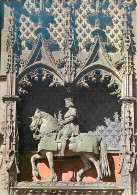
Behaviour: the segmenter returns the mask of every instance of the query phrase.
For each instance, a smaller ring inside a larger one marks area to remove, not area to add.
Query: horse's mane
[[[45,118],[49,119],[52,123],[57,123],[57,121],[53,116],[48,113],[47,113],[44,111],[40,111],[41,113],[41,118]],[[47,116],[46,117],[46,115],[47,115]]]
[[[40,118],[38,119],[43,119],[48,120],[46,121],[50,123],[49,124],[45,130],[46,135],[55,132],[53,133],[58,132],[58,124],[57,119],[56,119],[51,115],[50,114],[45,112],[46,111],[41,111],[38,109],[37,109],[34,115],[34,116]],[[40,129],[39,130],[40,132]]]

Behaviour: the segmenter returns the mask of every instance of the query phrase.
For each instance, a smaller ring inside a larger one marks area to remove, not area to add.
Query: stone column
[[[135,54],[134,47],[133,48],[134,43],[132,33],[132,22],[131,24],[132,18],[132,12],[135,7],[135,3],[134,5],[133,2],[123,1],[125,2],[121,3],[123,7],[122,11],[123,15],[123,46],[122,53],[125,63],[124,63],[122,68],[123,78],[123,86],[121,102],[121,113],[123,124],[123,129],[121,137],[120,146],[120,155],[121,159],[120,166],[121,181],[126,188],[125,194],[127,193],[128,195],[133,194],[133,186],[132,188],[133,180],[133,172],[135,167],[136,153],[136,145],[135,140],[136,136],[135,127],[135,103],[137,99],[134,97],[133,88],[133,80],[135,72],[134,63],[134,58]]]
[[[132,24],[133,28],[134,40],[135,48],[137,48],[137,26],[136,24],[137,20],[137,5],[135,9],[132,13]],[[133,94],[137,99],[137,49],[136,50],[136,51],[134,59],[135,71],[133,81]],[[133,179],[132,183],[133,189],[133,194],[137,194],[137,173],[136,175],[137,171],[137,164],[136,162],[133,174]],[[137,135],[137,102],[135,105],[135,132]],[[137,146],[137,139],[135,141]]]
[[[10,19],[11,15],[10,17],[11,8],[8,6],[9,5],[3,2],[2,4],[3,8],[2,10],[4,13],[3,12],[4,17],[3,20],[3,29],[1,31],[1,55],[0,70],[0,74],[2,75],[6,75],[7,65],[8,54],[7,51],[7,39],[9,32],[9,28],[11,24],[10,23]]]
[[[9,6],[8,8],[8,3],[4,3],[4,27],[2,31],[2,44],[1,42],[2,47],[1,70],[1,74],[5,75],[4,77],[5,79],[4,86],[1,99],[4,100],[0,102],[0,104],[3,106],[3,110],[2,115],[4,117],[2,123],[2,130],[1,128],[2,136],[2,140],[0,144],[0,146],[2,158],[0,166],[0,192],[2,192],[2,195],[9,194],[10,188],[12,185],[16,184],[17,180],[17,175],[19,171],[18,168],[17,158],[18,152],[18,133],[16,115],[16,103],[19,99],[15,92],[16,84],[17,62],[17,55],[15,55],[18,51],[16,45],[18,40],[15,35],[17,32],[17,28],[15,20],[16,20],[14,13],[14,9],[12,10]],[[11,18],[9,17],[12,16]]]
[[[7,35],[8,37],[10,23],[9,18],[10,20],[10,11],[11,11],[10,7],[3,2],[2,4],[1,2],[1,11],[3,11],[3,19],[2,17],[3,28],[1,31],[1,50],[0,69],[0,108],[0,128],[1,126],[0,133],[0,195],[4,195],[8,194],[7,181],[9,177],[6,168],[6,160],[5,156],[6,152],[5,143],[6,140],[5,135],[5,105],[2,100],[2,97],[6,94],[7,86],[7,73],[6,75],[7,67],[7,57],[8,55],[6,49]]]
[[[18,168],[17,158],[18,152],[17,143],[18,145],[18,135],[16,117],[16,103],[19,99],[18,96],[9,95],[11,96],[9,96],[7,95],[3,97],[3,100],[5,104],[5,117],[3,131],[3,138],[2,151],[3,157],[1,165],[0,178],[0,189],[4,195],[9,193],[10,187],[10,186],[14,185],[17,181],[17,175],[19,171]]]

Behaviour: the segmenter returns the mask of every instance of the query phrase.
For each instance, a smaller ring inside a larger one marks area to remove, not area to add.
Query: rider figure
[[[56,142],[60,143],[60,142],[62,143],[61,148],[60,156],[64,156],[64,153],[67,145],[67,141],[68,141],[70,137],[74,137],[78,135],[79,133],[79,129],[78,125],[75,124],[77,117],[77,109],[74,107],[73,100],[72,98],[66,98],[65,101],[65,107],[68,109],[64,116],[64,120],[60,121],[61,130],[59,132],[57,137]]]

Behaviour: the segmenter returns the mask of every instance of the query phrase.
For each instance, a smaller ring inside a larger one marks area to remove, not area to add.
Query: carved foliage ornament
[[[44,84],[44,83],[50,87],[53,86],[61,85],[61,83],[58,78],[58,77],[54,75],[54,74],[47,70],[45,69],[39,68],[29,73],[22,78],[19,83],[19,90],[18,88],[19,95],[23,94],[27,94],[30,89],[30,86],[31,88],[33,84],[37,84],[39,85]]]
[[[114,91],[109,94],[112,95],[117,95],[119,98],[121,95],[121,87],[123,86],[120,86],[118,81],[116,79],[112,74],[107,72],[103,70],[95,70],[91,72],[90,72],[83,76],[81,80],[78,83],[78,85],[83,86],[88,88],[91,81],[92,82],[102,82],[106,81],[107,83],[107,87],[109,88],[113,87],[114,89]]]

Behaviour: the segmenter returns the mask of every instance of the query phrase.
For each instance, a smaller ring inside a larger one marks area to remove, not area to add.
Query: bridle
[[[35,129],[35,132],[39,132],[39,129],[42,123],[42,119],[37,117],[38,116],[29,117],[32,119],[32,120],[34,124],[33,123],[33,129]],[[31,124],[30,127],[31,129]],[[36,123],[34,123],[34,122],[35,122]]]

